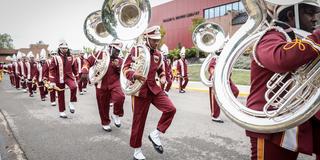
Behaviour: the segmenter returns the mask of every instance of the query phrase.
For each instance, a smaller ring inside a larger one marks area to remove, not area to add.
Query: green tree
[[[164,36],[166,35],[166,31],[164,27],[161,25],[160,27],[161,39],[158,47],[159,47],[163,46],[161,45],[165,43],[164,40]]]
[[[10,35],[6,33],[2,34],[0,32],[0,48],[11,49],[15,48],[14,47],[12,43],[13,43],[13,41]]]

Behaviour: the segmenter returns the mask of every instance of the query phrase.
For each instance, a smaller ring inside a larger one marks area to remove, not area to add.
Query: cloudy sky
[[[93,11],[101,9],[104,0],[0,0],[0,21],[1,19],[0,30],[0,34],[6,33],[10,34],[13,40],[13,44],[16,49],[21,48],[28,48],[31,43],[33,44],[41,40],[48,44],[49,44],[49,50],[56,49],[59,41],[66,40],[72,49],[82,49],[83,46],[87,46],[91,47],[94,45],[88,41],[83,32],[83,24],[86,17]],[[149,0],[152,6],[158,5],[172,0]]]

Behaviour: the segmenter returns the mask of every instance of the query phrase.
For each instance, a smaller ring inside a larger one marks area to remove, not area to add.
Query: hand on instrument
[[[146,80],[146,78],[139,74],[134,74],[134,79],[140,81],[142,83],[144,83]]]
[[[163,75],[160,79],[160,83],[163,84],[167,83],[166,82],[166,77],[164,76]]]

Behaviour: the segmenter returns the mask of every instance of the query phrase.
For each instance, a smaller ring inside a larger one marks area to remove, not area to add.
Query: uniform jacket
[[[265,34],[258,43],[256,50],[256,58],[258,62],[253,60],[251,64],[251,85],[250,94],[247,100],[247,106],[252,109],[261,111],[266,102],[264,96],[267,89],[266,84],[271,77],[276,73],[282,73],[294,71],[301,66],[311,61],[319,56],[319,51],[310,43],[304,40],[300,43],[290,42],[286,39],[285,33],[272,29]],[[295,127],[284,132],[271,134],[263,134],[247,131],[247,135],[254,137],[263,137],[289,150],[302,152],[304,153],[311,154],[313,149],[312,146],[312,125],[310,120],[297,127]],[[318,45],[320,44],[320,32],[312,35],[307,38]],[[320,114],[318,111],[317,115],[318,119]],[[289,138],[290,134],[293,138]]]
[[[149,49],[150,51],[150,68],[145,82],[140,89],[140,91],[136,94],[137,96],[146,98],[149,93],[156,95],[163,91],[162,90],[157,84],[155,79],[157,74],[160,78],[165,75],[162,57],[161,53],[157,50],[153,50]],[[136,55],[135,51],[135,48],[132,48],[132,49],[129,56],[126,60],[124,66],[123,71],[128,80],[134,81],[134,76],[135,72],[131,68],[131,64],[135,62],[136,56],[134,55],[138,56],[138,52]]]
[[[75,60],[71,55],[69,56],[63,55],[59,54],[61,55],[53,56],[51,62],[49,66],[49,81],[52,83],[64,83],[66,79],[70,79],[75,80],[75,79],[78,74],[78,67],[76,62],[75,64]]]
[[[123,59],[119,57],[115,58],[111,58],[109,64],[108,69],[106,73],[102,79],[97,85],[96,83],[96,87],[99,88],[106,90],[110,90],[117,87],[120,87],[120,72],[121,66],[123,62]],[[107,56],[100,51],[96,53],[95,56],[89,56],[87,60],[84,60],[84,64],[81,72],[87,74],[91,66],[95,65],[96,61],[95,57],[99,58],[97,59],[102,59],[103,56]]]
[[[188,67],[187,65],[188,63],[186,59],[182,59],[180,58],[177,63],[177,66],[178,74],[183,77],[187,77],[188,75],[188,70],[187,66]]]

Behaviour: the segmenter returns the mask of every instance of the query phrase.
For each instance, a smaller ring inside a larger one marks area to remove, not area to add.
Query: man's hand
[[[146,78],[139,74],[134,74],[134,79],[140,81],[140,83],[144,83],[146,80]]]
[[[163,84],[167,83],[166,82],[166,77],[164,76],[163,75],[160,79],[160,83]]]

